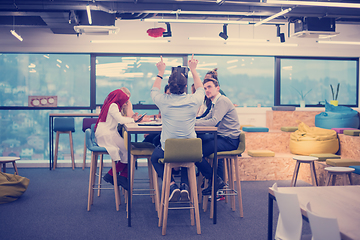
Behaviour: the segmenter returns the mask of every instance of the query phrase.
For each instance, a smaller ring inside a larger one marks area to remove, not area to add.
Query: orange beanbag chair
[[[301,155],[306,155],[324,153],[336,153],[339,149],[339,142],[336,131],[332,130],[315,127],[309,127],[303,122],[298,125],[298,130],[290,134],[290,149],[291,153]]]

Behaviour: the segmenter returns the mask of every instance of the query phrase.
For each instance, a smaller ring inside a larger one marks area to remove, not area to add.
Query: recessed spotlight
[[[228,38],[227,31],[227,24],[224,24],[223,27],[223,32],[221,32],[220,31],[219,36],[225,40],[229,39]]]

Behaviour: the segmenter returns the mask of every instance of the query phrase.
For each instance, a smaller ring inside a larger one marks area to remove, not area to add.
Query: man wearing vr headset
[[[165,140],[171,138],[196,138],[195,127],[196,116],[198,109],[204,100],[205,92],[200,78],[196,70],[198,61],[192,57],[188,62],[188,65],[193,76],[196,92],[193,94],[186,94],[187,84],[186,72],[188,68],[177,68],[176,71],[173,71],[169,78],[168,83],[171,95],[160,93],[161,81],[165,71],[166,66],[161,56],[161,61],[157,63],[158,74],[151,90],[151,97],[161,112],[162,116],[162,120],[161,145],[156,147],[151,158],[152,163],[159,177],[163,179],[164,168],[164,164],[159,163],[158,159],[164,157],[165,145]],[[181,184],[179,188],[174,179],[171,180],[169,201],[190,201],[189,192],[187,172],[187,168],[181,168]],[[185,70],[184,73],[180,70],[181,69]]]

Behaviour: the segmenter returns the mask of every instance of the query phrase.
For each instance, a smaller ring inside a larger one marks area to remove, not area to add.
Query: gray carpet
[[[89,169],[82,170],[78,168],[73,171],[69,168],[61,168],[51,171],[46,168],[33,168],[29,169],[19,169],[19,174],[30,179],[29,187],[22,197],[14,202],[0,205],[0,239],[4,240],[21,239],[53,239],[97,239],[173,239],[267,239],[268,199],[268,188],[276,181],[241,181],[243,198],[244,218],[240,218],[238,210],[232,213],[228,202],[218,201],[217,225],[214,225],[209,217],[209,211],[200,213],[202,235],[196,235],[196,227],[190,225],[189,210],[169,210],[167,233],[166,237],[161,235],[161,229],[157,226],[158,220],[154,205],[148,196],[134,196],[132,214],[132,227],[127,227],[127,221],[123,194],[119,213],[115,208],[114,194],[112,190],[103,190],[100,197],[95,196],[91,211],[87,211],[87,201],[89,174]],[[147,169],[140,167],[135,173],[136,177],[140,175],[147,175]],[[278,212],[276,203],[274,203],[274,228],[275,230]],[[304,222],[303,227],[303,233],[310,234],[310,229],[308,223]],[[277,181],[279,186],[289,186],[291,181]],[[298,185],[307,186],[305,182],[299,181]]]

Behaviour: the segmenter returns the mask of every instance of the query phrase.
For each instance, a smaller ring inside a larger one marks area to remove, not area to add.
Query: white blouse
[[[109,108],[107,116],[105,122],[99,122],[96,129],[95,136],[97,140],[98,146],[106,148],[112,160],[116,161],[120,160],[123,163],[127,163],[127,152],[124,144],[124,140],[119,134],[117,129],[118,123],[123,124],[129,123],[133,123],[134,119],[130,117],[126,117],[122,116],[116,103],[112,103]]]

